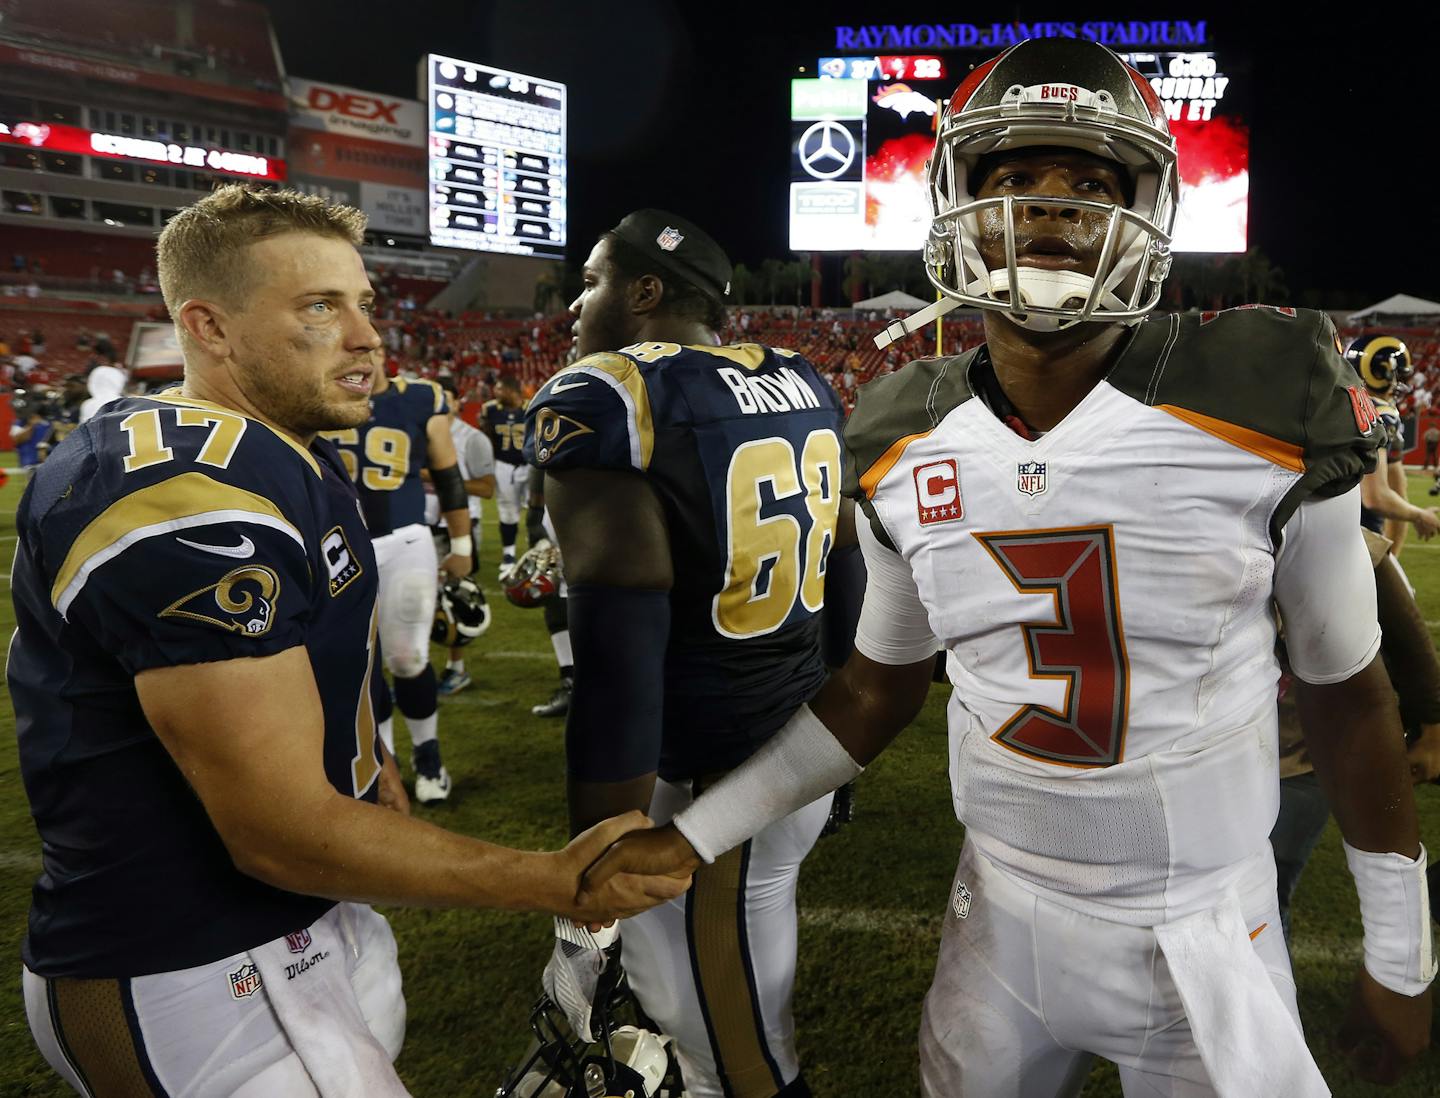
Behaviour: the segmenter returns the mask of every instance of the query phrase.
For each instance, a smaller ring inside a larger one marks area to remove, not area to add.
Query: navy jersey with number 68
[[[632,470],[645,474],[665,508],[673,559],[672,622],[665,671],[664,735],[659,771],[666,780],[694,777],[736,766],[818,690],[826,672],[818,649],[818,613],[823,606],[826,562],[833,544],[840,497],[842,411],[836,396],[807,360],[793,352],[750,344],[710,348],[651,342],[588,357],[556,374],[528,406],[525,456],[541,471],[581,468]]]
[[[425,379],[410,381],[397,377],[371,399],[371,421],[359,429],[322,432],[322,436],[336,443],[351,477],[356,481],[372,539],[409,525],[425,523],[425,490],[419,474],[428,456],[427,427],[432,416],[450,411],[447,396],[437,383]]]

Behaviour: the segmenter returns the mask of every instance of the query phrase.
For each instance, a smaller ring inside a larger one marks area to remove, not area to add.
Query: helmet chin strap
[[[1041,308],[1082,308],[1090,295],[1094,282],[1093,277],[1079,272],[1066,270],[1046,270],[1022,265],[1016,271],[1022,305]],[[1006,315],[1019,326],[1036,331],[1056,331],[1076,323],[1075,319],[1006,310]],[[989,295],[1007,303],[1010,287],[1009,272],[1004,268],[989,272]]]

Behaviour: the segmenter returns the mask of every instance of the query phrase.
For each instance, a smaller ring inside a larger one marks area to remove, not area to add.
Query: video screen
[[[425,59],[429,170],[428,175],[429,236],[433,245],[563,259],[566,241],[566,85],[554,81],[431,54]]]
[[[923,246],[931,216],[924,169],[933,147],[937,123],[946,101],[969,70],[969,63],[928,57],[821,58],[818,79],[792,79],[791,102],[790,247],[796,251],[917,251]],[[1178,252],[1244,252],[1248,238],[1249,138],[1243,94],[1212,52],[1121,54],[1127,62],[1148,78],[1164,104],[1177,145],[1180,199],[1172,249]]]

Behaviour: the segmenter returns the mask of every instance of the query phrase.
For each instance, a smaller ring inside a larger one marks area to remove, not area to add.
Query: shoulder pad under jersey
[[[537,393],[526,410],[525,461],[542,469],[593,468],[647,470],[654,445],[654,430],[649,393],[638,361],[623,353],[604,352],[590,355],[553,376]]]
[[[1303,499],[1313,495],[1330,496],[1350,489],[1374,466],[1374,451],[1384,438],[1375,408],[1362,383],[1342,357],[1332,322],[1322,312],[1265,306],[1247,306],[1218,313],[1153,315],[1141,324],[1107,379],[1114,387],[1213,435],[1303,476],[1274,517],[1277,530]]]
[[[899,460],[908,444],[934,429],[946,415],[973,397],[968,380],[968,371],[980,348],[974,348],[958,355],[913,361],[892,373],[875,378],[858,388],[856,403],[844,429],[845,450],[844,493],[856,499],[868,499],[884,476]]]

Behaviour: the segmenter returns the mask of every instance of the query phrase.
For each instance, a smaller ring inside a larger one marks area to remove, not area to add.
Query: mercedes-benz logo
[[[833,179],[844,173],[853,162],[857,151],[855,138],[845,126],[835,120],[823,119],[810,126],[801,136],[797,147],[802,168],[811,176],[818,179]]]

